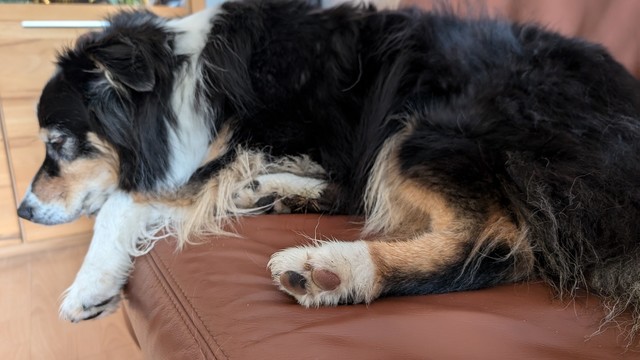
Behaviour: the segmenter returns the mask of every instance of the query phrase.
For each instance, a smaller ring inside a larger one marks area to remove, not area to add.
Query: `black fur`
[[[410,121],[416,125],[413,133],[400,147],[402,173],[442,192],[468,212],[481,212],[490,201],[502,204],[516,221],[530,226],[530,236],[537,260],[536,273],[564,291],[585,287],[601,292],[618,294],[617,300],[631,301],[636,312],[640,294],[626,289],[638,286],[640,271],[629,269],[635,275],[609,283],[589,280],[602,278],[602,260],[616,263],[616,258],[637,250],[640,232],[640,162],[636,155],[640,149],[640,89],[637,81],[600,47],[577,39],[568,39],[537,27],[488,19],[462,20],[450,14],[433,14],[410,10],[376,13],[372,9],[344,6],[319,13],[298,2],[227,2],[211,36],[224,37],[228,50],[212,48],[210,62],[231,72],[209,72],[213,84],[221,84],[221,92],[211,96],[226,118],[238,119],[234,141],[249,147],[268,148],[274,155],[308,153],[328,171],[331,179],[341,191],[333,212],[362,213],[363,190],[381,143]],[[445,270],[440,280],[429,275],[427,283],[415,278],[392,293],[439,292],[454,289]],[[497,272],[494,276],[476,276],[465,288],[476,288],[500,282]],[[239,56],[243,61],[229,63],[232,56]],[[481,274],[487,266],[484,261],[479,268]],[[621,269],[612,278],[621,279]]]
[[[123,13],[110,19],[111,27],[117,31],[90,33],[80,38],[73,49],[69,49],[59,56],[58,66],[62,69],[56,82],[66,83],[78,87],[77,92],[69,95],[74,99],[85,93],[83,101],[89,113],[89,125],[92,131],[104,138],[116,148],[120,162],[120,187],[125,190],[140,191],[156,190],[157,185],[167,174],[169,150],[167,127],[175,125],[175,115],[170,106],[170,96],[173,90],[175,71],[185,60],[173,55],[172,48],[174,35],[165,31],[162,27],[163,20],[149,12]],[[121,84],[119,90],[108,83],[99,69],[104,69]],[[46,87],[42,99],[51,98]]]

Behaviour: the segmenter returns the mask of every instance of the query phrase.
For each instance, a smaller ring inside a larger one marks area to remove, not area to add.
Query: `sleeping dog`
[[[580,288],[602,295],[611,306],[608,321],[628,309],[634,313],[634,331],[640,323],[640,87],[637,81],[601,47],[578,39],[569,39],[530,24],[516,24],[486,17],[460,18],[448,11],[424,12],[413,9],[380,12],[372,7],[348,5],[323,10],[295,0],[249,0],[228,3],[182,19],[165,19],[144,11],[123,12],[110,19],[110,27],[84,35],[58,55],[57,70],[43,90],[37,109],[46,158],[18,210],[21,217],[41,224],[61,224],[85,215],[96,215],[95,232],[85,261],[63,300],[60,316],[73,322],[104,316],[116,309],[134,257],[146,253],[157,239],[172,234],[183,244],[204,235],[229,232],[228,222],[246,213],[308,211],[364,215],[363,241],[349,242],[333,241],[282,250],[271,257],[269,267],[276,285],[306,307],[370,302],[381,296],[439,293],[474,289],[540,277],[564,295],[572,295]]]

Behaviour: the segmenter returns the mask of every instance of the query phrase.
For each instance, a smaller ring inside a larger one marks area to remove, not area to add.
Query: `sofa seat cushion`
[[[243,237],[211,237],[196,245],[191,245],[178,252],[173,241],[160,241],[150,253],[137,259],[126,290],[126,307],[136,336],[147,359],[159,359],[608,359],[633,358],[637,353],[625,350],[625,341],[615,329],[608,329],[601,334],[589,337],[597,331],[602,311],[597,298],[584,296],[570,303],[554,300],[551,290],[541,283],[511,284],[483,290],[440,295],[385,298],[371,304],[305,309],[273,286],[267,266],[270,255],[281,248],[310,243],[309,237],[324,239],[356,239],[358,235],[357,219],[334,216],[299,215],[266,215],[243,219],[235,228]]]

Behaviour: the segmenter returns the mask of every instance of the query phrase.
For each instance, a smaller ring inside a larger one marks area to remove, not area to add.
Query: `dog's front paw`
[[[359,241],[357,242],[327,242],[315,247],[301,247],[285,249],[273,255],[269,263],[269,267],[275,284],[283,291],[293,296],[302,305],[306,307],[331,306],[364,302],[368,303],[379,295],[379,289],[375,266],[371,260],[366,243]]]
[[[103,317],[112,313],[118,309],[121,299],[120,291],[122,287],[118,286],[100,288],[95,285],[91,287],[82,287],[74,283],[63,295],[63,300],[61,304],[59,314],[62,319],[75,323],[80,321]]]
[[[323,180],[313,178],[309,178],[287,173],[271,174],[261,175],[233,195],[234,202],[237,207],[243,209],[255,209],[256,211],[280,213],[317,212],[329,210],[330,200],[325,199],[325,191],[327,188],[327,183]]]
[[[280,202],[281,195],[274,189],[264,185],[258,180],[253,180],[243,188],[233,194],[233,201],[236,206],[241,209],[253,209],[258,212],[265,212],[288,213],[291,211]]]

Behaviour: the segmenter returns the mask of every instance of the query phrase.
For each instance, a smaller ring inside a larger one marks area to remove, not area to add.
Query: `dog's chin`
[[[98,205],[98,207],[82,208],[70,213],[62,213],[58,212],[54,214],[49,213],[37,214],[29,221],[39,224],[49,226],[54,225],[59,225],[73,222],[83,216],[92,217],[96,215],[99,212],[100,208]]]
[[[37,214],[32,218],[28,221],[39,224],[48,226],[64,224],[72,222],[78,219],[82,214],[80,212],[73,214],[43,214],[41,215]]]

